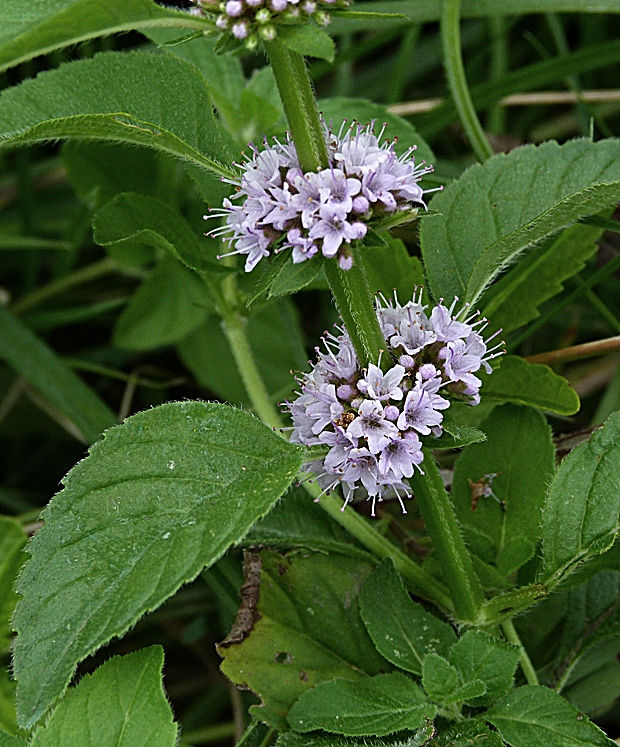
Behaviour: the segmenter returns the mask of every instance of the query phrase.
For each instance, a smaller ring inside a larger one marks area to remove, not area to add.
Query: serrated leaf
[[[452,626],[440,620],[411,599],[404,587],[401,579],[390,560],[384,560],[364,582],[360,595],[360,612],[365,625],[377,649],[386,659],[400,668],[418,675],[422,674],[422,661],[427,654],[434,653],[447,656],[451,646],[457,640]]]
[[[486,442],[466,447],[455,466],[451,497],[469,548],[486,563],[491,563],[504,578],[525,563],[534,553],[540,534],[541,515],[547,487],[555,471],[555,450],[550,429],[543,415],[534,409],[510,405],[495,408],[481,426],[487,437]]]
[[[422,665],[422,685],[427,694],[431,699],[441,703],[448,701],[458,688],[459,684],[459,679],[457,670],[445,659],[441,656],[435,653],[429,653],[424,658]]]
[[[302,451],[284,441],[252,416],[225,405],[199,402],[169,403],[133,416],[122,425],[112,429],[64,479],[65,486],[44,511],[45,524],[27,548],[32,557],[24,566],[17,591],[22,594],[13,623],[19,634],[15,649],[14,669],[18,683],[18,711],[22,724],[35,724],[65,688],[77,663],[115,636],[121,635],[146,612],[155,608],[180,587],[218,559],[230,545],[239,541],[259,517],[264,516],[291,482],[302,461]]]
[[[319,683],[338,677],[349,680],[356,680],[389,668],[389,664],[378,654],[361,621],[358,609],[359,588],[374,566],[358,557],[299,551],[282,556],[274,551],[263,550],[256,557],[259,571],[245,577],[253,591],[252,601],[243,608],[230,636],[217,649],[224,658],[221,669],[235,684],[252,689],[262,700],[263,705],[251,708],[255,716],[279,729],[286,728],[286,715],[293,704],[302,694]],[[258,599],[254,596],[259,578]]]
[[[447,732],[440,735],[433,743],[433,747],[474,747],[504,747],[504,743],[498,733],[489,729],[483,722],[476,719],[467,719],[456,724]]]
[[[100,36],[122,32],[152,28],[156,26],[175,27],[177,36],[186,28],[202,30],[209,28],[209,22],[202,18],[158,5],[150,0],[108,0],[104,3],[93,4],[90,0],[48,0],[31,5],[18,0],[3,0],[3,26],[0,32],[0,71],[60,48]]]
[[[150,747],[175,747],[177,740],[177,727],[173,720],[173,714],[162,688],[163,649],[157,645],[122,656],[116,656],[108,660],[92,674],[84,676],[75,687],[68,691],[45,725],[37,729],[32,738],[31,747],[136,747],[144,745]]]
[[[484,716],[485,720],[497,728],[504,740],[512,747],[539,747],[543,744],[547,747],[613,747],[614,743],[596,726],[554,691],[545,687],[534,685],[529,685],[519,688],[494,705]]]
[[[459,425],[446,414],[442,422],[443,430],[442,435],[438,437],[423,437],[422,440],[425,445],[432,449],[454,449],[464,447],[472,444],[484,442],[487,438],[484,432],[471,426],[463,425]]]
[[[468,632],[454,644],[450,653],[449,661],[458,671],[464,683],[470,683],[480,679],[487,689],[484,694],[469,698],[468,702],[473,705],[489,705],[504,695],[511,689],[515,672],[520,656],[518,647],[487,635],[481,632],[472,630]]]
[[[588,139],[572,140],[561,146],[554,142],[517,148],[506,155],[499,155],[469,169],[432,200],[431,207],[442,215],[421,224],[420,237],[426,272],[434,296],[450,299],[455,296],[474,304],[489,283],[524,250],[555,231],[617,203],[620,198],[620,142],[612,139],[593,142]]]
[[[557,237],[544,242],[532,251],[492,287],[484,297],[482,315],[489,318],[493,327],[506,333],[522,326],[540,316],[538,309],[541,304],[561,292],[565,281],[582,270],[587,259],[595,253],[597,248],[596,240],[604,233],[600,228],[578,224],[566,229]]]
[[[555,584],[582,562],[609,549],[613,544],[620,528],[620,413],[614,413],[590,439],[573,450],[561,463],[549,488],[542,519],[542,534],[544,567],[541,582]]]
[[[332,519],[314,502],[303,488],[293,487],[279,502],[266,517],[253,526],[243,542],[244,546],[263,545],[281,550],[301,547],[326,552],[334,552],[374,562],[374,557],[352,541],[351,535]]]
[[[15,581],[26,556],[21,552],[26,542],[26,535],[18,522],[12,518],[0,516],[0,651],[8,648],[10,641],[10,620],[18,598],[14,590]]]
[[[143,351],[178,342],[203,323],[213,306],[213,302],[202,280],[194,273],[172,257],[165,257],[139,287],[116,322],[113,339],[116,346],[123,349]]]
[[[411,147],[416,146],[415,161],[418,165],[424,161],[428,163],[434,163],[433,152],[422,136],[409,121],[389,112],[387,107],[375,103],[362,98],[335,97],[318,101],[318,106],[326,122],[333,121],[333,130],[337,133],[341,124],[345,119],[349,122],[353,120],[364,126],[376,122],[375,132],[378,135],[384,123],[386,124],[385,137],[391,139],[396,138],[395,151],[400,156]]]
[[[347,736],[382,736],[406,729],[416,730],[421,728],[434,718],[436,709],[428,702],[419,686],[411,679],[400,673],[390,673],[355,681],[336,680],[322,683],[303,694],[290,711],[288,721],[293,730],[302,733],[318,729]]]
[[[75,437],[87,443],[91,443],[97,439],[103,430],[115,424],[116,417],[102,400],[42,341],[4,307],[0,304],[0,356],[35,388],[67,422],[66,426]]]
[[[275,276],[269,290],[269,298],[291,294],[300,290],[315,280],[322,270],[323,266],[323,256],[316,256],[311,259],[301,263],[295,264],[289,258],[286,262]]]
[[[230,165],[234,149],[227,135],[214,119],[211,103],[203,77],[194,67],[167,53],[153,54],[141,51],[125,53],[101,53],[90,59],[68,63],[0,93],[0,146],[7,147],[67,138],[120,142],[152,148],[169,154],[202,168],[227,177],[235,176]]]
[[[159,169],[161,156],[151,150],[126,146],[115,143],[68,141],[62,147],[62,157],[71,185],[81,200],[87,204],[89,208],[95,209],[108,202],[118,194],[126,192],[133,192],[154,196],[160,181]]]
[[[518,356],[506,355],[499,358],[499,363],[490,375],[482,371],[477,373],[482,382],[481,395],[484,400],[506,402],[528,406],[562,415],[573,415],[579,410],[580,404],[579,397],[564,378],[556,374],[548,365],[530,363]]]
[[[278,40],[291,50],[302,55],[326,60],[333,63],[335,55],[335,44],[331,37],[321,28],[313,23],[302,23],[302,24],[286,26],[282,25],[278,27]]]
[[[200,240],[184,218],[164,202],[156,198],[135,193],[122,193],[107,203],[96,213],[93,223],[95,241],[103,246],[113,246],[131,242],[139,242],[163,249],[197,273],[208,272],[228,274],[230,269],[209,259],[213,254],[211,240]]]
[[[406,732],[385,738],[367,737],[360,739],[316,732],[304,734],[288,731],[281,733],[276,743],[277,747],[424,747],[435,734],[434,726],[430,724],[414,732]]]

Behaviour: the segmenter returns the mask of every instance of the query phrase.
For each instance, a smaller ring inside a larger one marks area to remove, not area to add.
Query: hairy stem
[[[391,356],[376,314],[374,303],[365,274],[360,251],[356,248],[351,247],[354,263],[350,270],[341,270],[335,260],[327,260],[324,265],[327,278],[335,300],[338,311],[348,332],[362,366],[366,366],[370,363],[379,364],[386,371],[392,364]]]
[[[465,622],[476,622],[479,609],[484,600],[483,590],[476,575],[451,503],[437,466],[430,452],[426,451],[422,466],[424,473],[415,472],[410,481],[428,532],[433,542],[437,558],[441,564],[453,599],[457,618]]]
[[[462,124],[472,147],[478,159],[483,162],[492,156],[493,152],[484,132],[476,112],[466,80],[461,51],[460,20],[460,0],[443,0],[441,18],[441,33],[445,68],[449,87]]]
[[[447,612],[454,611],[454,605],[446,588],[388,540],[376,531],[368,520],[359,514],[350,506],[343,509],[341,499],[333,495],[322,494],[320,487],[315,483],[305,483],[304,486],[308,493],[316,499],[320,495],[319,505],[335,520],[375,555],[380,558],[391,558],[396,568],[402,575],[409,589],[415,594],[435,603]]]
[[[311,82],[303,56],[291,50],[277,40],[264,44],[273,70],[292,138],[294,142],[301,167],[304,172],[321,170],[328,167],[328,157],[323,128],[320,121]]]
[[[524,647],[514,626],[512,619],[508,619],[501,623],[501,627],[507,640],[520,648],[520,665],[527,682],[531,685],[538,685],[539,681],[534,667]]]

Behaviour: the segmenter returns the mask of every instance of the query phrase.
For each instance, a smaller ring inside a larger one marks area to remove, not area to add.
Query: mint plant
[[[606,281],[613,291],[619,253],[592,269],[601,237],[620,232],[612,213],[620,200],[620,145],[598,113],[586,137],[525,145],[495,155],[487,128],[506,129],[498,108],[485,129],[478,118],[481,85],[470,90],[463,65],[460,1],[446,0],[434,9],[404,0],[352,4],[338,0],[198,0],[183,11],[145,0],[97,4],[68,0],[34,4],[5,0],[8,22],[0,33],[0,69],[14,71],[0,94],[0,145],[16,175],[17,216],[0,217],[0,248],[31,251],[14,301],[8,291],[0,304],[0,426],[7,417],[17,441],[24,397],[88,453],[71,451],[72,466],[42,512],[27,492],[0,486],[0,675],[0,747],[175,747],[231,740],[245,747],[456,747],[613,746],[613,702],[620,694],[619,623],[620,422],[617,372],[594,410],[584,383],[549,364],[619,349],[617,336],[573,346],[570,328],[554,332],[558,314],[586,297],[604,322],[620,333],[615,300],[601,300],[591,288]],[[366,99],[337,96],[317,100],[312,77],[336,60],[343,71],[357,37],[372,48],[380,27],[402,40],[389,96],[398,99],[407,85],[403,70],[425,21],[436,21],[450,99],[425,129],[432,138],[453,106],[468,144],[458,156],[438,158],[410,122]],[[578,76],[605,52],[617,63],[617,41],[585,54],[568,52],[555,4],[543,10],[561,56],[529,67],[535,86],[567,75],[580,96]],[[112,340],[75,359],[56,349],[47,331],[113,318]],[[60,237],[50,225],[50,206],[34,207],[35,157],[64,184],[69,200]],[[505,15],[523,11],[511,5],[481,10],[495,33],[493,57],[496,99],[525,74],[505,73]],[[205,666],[197,691],[181,663],[176,694],[172,678],[175,645],[194,652]],[[74,54],[71,47],[130,31],[93,56]],[[87,304],[62,302],[87,283],[101,283],[102,294]],[[62,252],[47,283],[36,284],[44,251]],[[182,366],[194,380],[166,378],[166,366]],[[101,381],[123,382],[119,406]],[[98,259],[74,269],[80,250]],[[230,697],[232,721],[219,720]],[[132,405],[137,388],[151,394]]]

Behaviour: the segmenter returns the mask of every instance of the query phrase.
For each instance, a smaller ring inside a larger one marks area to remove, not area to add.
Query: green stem
[[[472,147],[478,159],[483,162],[492,156],[493,152],[484,132],[477,115],[466,80],[461,51],[460,22],[460,0],[442,0],[441,31],[445,67],[449,88],[463,126]]]
[[[451,503],[437,466],[430,452],[426,450],[422,468],[425,474],[415,473],[410,482],[428,532],[432,540],[437,558],[441,564],[453,599],[457,618],[462,621],[475,622],[481,605],[484,601],[484,594],[475,572]]]
[[[264,44],[274,73],[293,141],[295,145],[301,168],[304,172],[317,171],[328,167],[328,157],[324,133],[316,105],[312,85],[303,56],[291,50],[277,40]]]
[[[274,428],[281,427],[282,423],[279,412],[273,403],[256,364],[247,333],[247,320],[238,310],[240,305],[237,295],[236,277],[230,274],[222,283],[222,294],[218,294],[209,282],[208,284],[218,303],[218,308],[222,318],[222,327],[253,408],[262,421]]]
[[[182,743],[189,745],[197,745],[215,742],[219,742],[234,736],[235,723],[231,721],[222,723],[183,733],[182,736]]]
[[[506,74],[508,67],[508,46],[506,40],[505,18],[502,16],[491,16],[489,19],[489,25],[491,34],[492,52],[490,76],[492,80],[496,81],[501,79]],[[497,135],[501,135],[505,133],[506,125],[507,111],[505,107],[498,103],[491,108],[489,113],[488,124],[488,129]]]
[[[117,263],[109,257],[67,275],[37,289],[22,298],[11,306],[11,311],[16,315],[20,315],[39,305],[53,297],[61,294],[74,287],[93,280],[118,269]]]
[[[396,568],[402,575],[411,591],[421,597],[434,602],[448,612],[453,612],[454,605],[446,588],[388,540],[376,531],[368,520],[359,514],[350,506],[343,509],[342,499],[332,494],[322,494],[321,488],[315,483],[304,483],[304,487],[310,495],[316,499],[320,496],[319,505],[336,521],[376,556],[380,558],[391,558]]]
[[[539,681],[534,667],[524,647],[514,626],[512,619],[508,619],[501,623],[501,627],[507,640],[512,643],[518,646],[520,650],[520,666],[529,685],[538,685]]]
[[[335,300],[338,311],[350,336],[358,357],[363,367],[380,360],[382,369],[387,370],[392,364],[391,356],[376,314],[373,298],[365,274],[360,251],[352,246],[353,265],[349,271],[341,270],[335,260],[326,260],[324,264],[326,275]]]

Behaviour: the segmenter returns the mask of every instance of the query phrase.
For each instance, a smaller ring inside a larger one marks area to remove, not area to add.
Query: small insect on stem
[[[505,501],[498,498],[492,491],[492,485],[493,481],[501,472],[489,473],[475,481],[468,478],[468,481],[471,493],[471,511],[476,511],[480,498],[485,497],[491,497],[499,503],[503,511],[506,512],[506,505]]]

